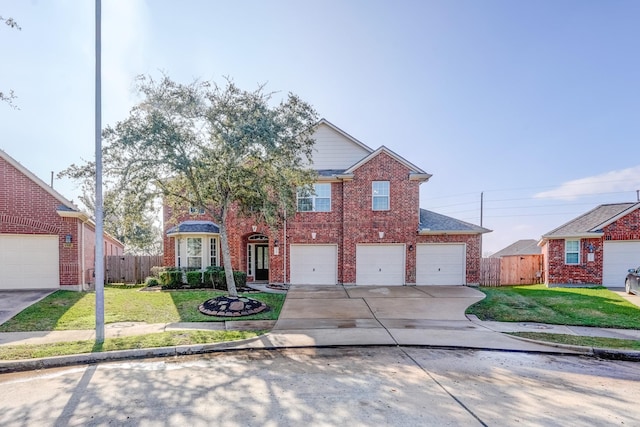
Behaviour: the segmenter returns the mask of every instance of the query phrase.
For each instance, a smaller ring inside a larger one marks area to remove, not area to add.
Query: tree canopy
[[[223,258],[230,296],[237,296],[232,270],[227,231],[227,216],[233,205],[240,213],[256,216],[270,226],[276,226],[287,213],[295,212],[296,188],[314,183],[316,173],[310,168],[313,143],[312,134],[318,118],[312,106],[290,93],[279,102],[274,102],[274,93],[265,92],[263,85],[252,91],[242,90],[228,79],[222,86],[207,81],[196,81],[189,84],[178,83],[165,76],[158,80],[143,75],[137,79],[137,87],[144,99],[133,107],[128,118],[103,131],[105,173],[115,179],[120,196],[132,203],[145,204],[151,197],[162,196],[167,204],[182,212],[192,206],[207,211],[219,225]]]
[[[162,237],[155,203],[156,199],[151,195],[145,198],[144,195],[136,195],[135,201],[131,200],[134,195],[117,190],[112,176],[103,182],[103,201],[104,231],[116,238],[125,244],[125,253],[139,255],[157,255],[162,253]],[[82,165],[73,164],[66,169],[57,174],[58,178],[68,177],[80,183],[82,193],[79,197],[79,201],[91,216],[95,216],[95,162],[87,162]]]
[[[14,103],[14,101],[17,97],[12,89],[7,92],[0,91],[0,101],[6,102],[10,106],[16,109],[19,109]],[[21,30],[21,28],[17,22],[11,17],[7,18],[0,16],[0,22],[2,22],[11,28],[18,29],[16,30]]]

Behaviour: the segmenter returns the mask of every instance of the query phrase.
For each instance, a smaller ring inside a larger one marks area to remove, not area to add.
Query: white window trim
[[[379,180],[375,181],[372,181],[371,188],[372,202],[371,206],[373,211],[389,211],[390,209],[390,182],[388,181]],[[388,191],[389,194],[383,195],[375,195],[374,192],[374,187],[375,183],[387,183]],[[375,202],[374,202],[376,198],[386,198],[387,200],[387,208],[385,209],[380,209],[375,207]]]
[[[298,190],[296,197],[296,208],[297,212],[332,212],[332,193],[331,195],[332,188],[331,183],[313,183],[314,188],[314,192],[307,197],[301,197],[304,199],[311,199],[312,209],[310,210],[299,210],[299,201],[301,198]],[[315,186],[317,185],[325,185],[329,187],[329,197],[318,197],[316,193]],[[329,199],[329,209],[325,211],[326,210],[320,211],[316,210],[316,199]]]
[[[580,239],[567,239],[565,240],[564,249],[564,260],[566,265],[579,265],[581,261],[580,246]],[[577,242],[577,251],[572,251],[568,251],[567,244],[570,242]],[[577,258],[577,262],[573,263],[574,262],[568,262],[568,254],[572,254],[576,253],[577,252],[578,257]]]
[[[219,247],[219,239],[216,237],[213,237],[209,238],[209,252],[208,256],[209,262],[209,266],[219,266],[219,256],[220,252]],[[213,262],[212,263],[212,258],[214,258]],[[215,255],[214,257],[214,253],[215,251]]]

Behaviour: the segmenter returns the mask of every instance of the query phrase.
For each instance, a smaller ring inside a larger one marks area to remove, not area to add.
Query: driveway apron
[[[0,324],[4,323],[31,305],[39,301],[55,291],[51,289],[45,290],[6,290],[0,291]]]
[[[484,298],[483,292],[464,286],[347,286],[291,285],[278,320],[269,337],[284,346],[289,342],[291,346],[304,345],[429,345],[433,346],[534,351],[549,351],[549,347],[522,341],[488,329],[472,322],[465,315],[465,309]]]

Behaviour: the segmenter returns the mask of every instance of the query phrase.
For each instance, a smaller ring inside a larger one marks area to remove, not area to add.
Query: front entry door
[[[268,245],[255,245],[255,280],[268,280],[269,276],[269,272]]]

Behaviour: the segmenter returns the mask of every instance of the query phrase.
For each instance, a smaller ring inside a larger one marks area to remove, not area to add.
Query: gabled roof
[[[603,204],[547,233],[542,236],[542,241],[554,238],[569,238],[592,237],[599,237],[602,233],[602,228],[616,221],[620,218],[632,212],[640,207],[640,203],[620,203],[616,204]]]
[[[522,239],[524,240],[519,240],[514,243],[491,255],[490,258],[499,258],[504,256],[525,255],[536,255],[541,253],[541,248],[537,245],[537,241],[534,239]]]
[[[167,230],[166,234],[170,235],[186,233],[209,234],[218,234],[220,230],[218,225],[210,221],[189,220],[191,221],[185,221]]]
[[[481,234],[491,232],[491,230],[469,223],[462,221],[424,209],[420,209],[420,216],[419,233],[422,234]]]
[[[383,145],[359,161],[355,164],[348,168],[345,172],[345,174],[350,174],[352,173],[361,166],[380,154],[384,152],[411,170],[411,175],[420,175],[425,181],[429,179],[432,175],[427,173],[423,170],[397,154]]]
[[[373,149],[368,146],[352,136],[330,122],[323,117],[316,125],[317,126],[321,125],[325,125],[329,127],[333,130],[349,140],[356,145],[369,152],[370,153],[374,151]]]
[[[0,149],[0,158],[2,158],[24,175],[56,199],[63,205],[58,208],[59,211],[72,212],[80,212],[79,208],[39,178],[16,160],[11,157],[4,151]]]

